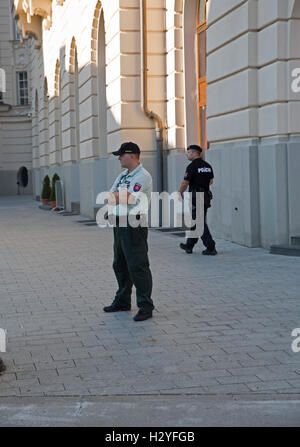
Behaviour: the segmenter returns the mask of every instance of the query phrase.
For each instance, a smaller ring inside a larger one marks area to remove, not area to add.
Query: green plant
[[[56,199],[55,182],[60,180],[60,177],[55,173],[52,178],[52,186],[51,190],[50,199],[51,201],[55,201]]]
[[[51,188],[50,187],[50,179],[48,175],[46,175],[43,181],[43,186],[41,196],[42,199],[50,199]]]

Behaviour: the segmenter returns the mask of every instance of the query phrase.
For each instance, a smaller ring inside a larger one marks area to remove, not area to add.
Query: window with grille
[[[17,22],[18,21],[14,20],[14,38],[15,40],[19,40],[20,42],[21,38],[21,37],[18,30]]]
[[[18,105],[28,105],[28,85],[27,72],[18,72],[17,75],[18,98]]]

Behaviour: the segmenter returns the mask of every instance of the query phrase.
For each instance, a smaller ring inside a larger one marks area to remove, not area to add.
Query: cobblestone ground
[[[155,231],[149,231],[150,260],[154,281],[153,299],[156,307],[153,319],[137,323],[131,320],[136,311],[135,292],[132,311],[112,314],[103,314],[102,307],[112,302],[117,284],[112,269],[112,231],[78,223],[82,216],[67,217],[38,209],[39,204],[26,197],[1,197],[0,203],[0,327],[8,330],[7,352],[1,355],[7,366],[7,372],[0,377],[0,396],[80,396],[162,394],[184,395],[265,394],[300,394],[300,354],[292,351],[292,330],[300,326],[299,296],[300,284],[300,258],[271,255],[264,249],[249,249],[221,240],[216,241],[219,255],[215,257],[202,257],[200,243],[194,255],[187,255],[178,248],[181,238]]]

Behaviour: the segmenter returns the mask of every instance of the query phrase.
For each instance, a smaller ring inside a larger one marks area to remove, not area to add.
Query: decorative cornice
[[[49,30],[52,24],[52,0],[14,0],[15,17],[18,21],[18,26],[24,39],[25,35],[33,36],[36,40],[36,46],[38,49],[41,45],[42,37],[42,22],[44,29]]]

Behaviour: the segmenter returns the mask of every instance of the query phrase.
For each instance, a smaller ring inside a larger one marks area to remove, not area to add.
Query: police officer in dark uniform
[[[210,203],[212,196],[211,192],[209,188],[213,181],[214,176],[212,167],[210,164],[203,160],[201,155],[202,151],[201,147],[197,145],[190,145],[187,149],[187,157],[191,162],[188,166],[185,173],[184,179],[180,185],[179,192],[181,199],[184,191],[189,187],[189,192],[195,193],[198,192],[204,192],[204,231],[201,238],[203,243],[206,248],[202,253],[204,255],[216,255],[215,242],[212,237],[206,222],[207,211],[210,206]],[[181,243],[179,247],[191,255],[194,245],[198,242],[199,238],[188,238],[185,244]],[[195,221],[196,217],[196,205],[195,207],[196,194],[192,196],[192,202],[193,206],[192,217]]]
[[[105,312],[129,311],[131,307],[131,299],[132,285],[136,287],[137,306],[139,310],[133,319],[138,322],[151,318],[154,307],[151,297],[152,289],[152,277],[149,264],[147,239],[148,229],[145,224],[152,192],[152,178],[149,172],[140,164],[140,149],[134,142],[128,142],[122,144],[118,151],[113,152],[113,155],[118,156],[122,168],[126,168],[115,180],[108,196],[108,203],[112,205],[116,223],[114,227],[114,256],[113,267],[119,287],[112,305],[104,307]],[[142,224],[136,227],[130,225],[128,216],[134,214]],[[123,226],[122,220],[127,222],[127,226]],[[148,200],[141,200],[142,196]]]

